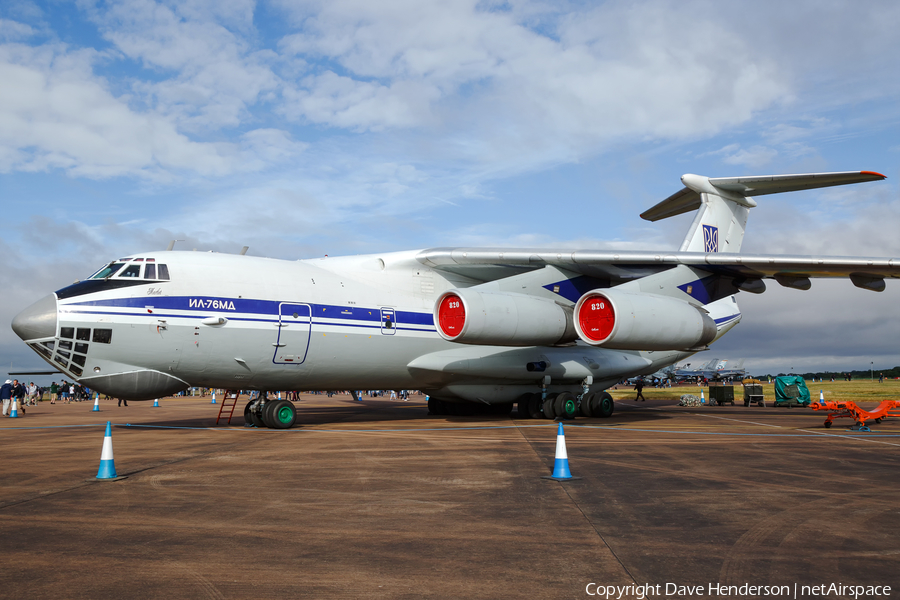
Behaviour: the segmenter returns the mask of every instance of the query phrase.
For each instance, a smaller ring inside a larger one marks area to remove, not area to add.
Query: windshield
[[[89,278],[92,279],[102,279],[107,278],[111,276],[117,272],[125,263],[110,263],[98,271]]]

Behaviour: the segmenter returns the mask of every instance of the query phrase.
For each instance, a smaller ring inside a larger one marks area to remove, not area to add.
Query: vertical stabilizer
[[[710,184],[708,178],[689,174],[681,178],[686,187],[699,194],[701,205],[689,230],[680,248],[682,252],[722,253],[736,253],[740,251],[746,226],[749,210],[755,203],[752,199],[717,188]]]
[[[721,252],[736,253],[740,251],[746,225],[749,209],[758,205],[751,196],[756,196],[883,180],[886,176],[872,171],[849,171],[841,172],[712,178],[689,174],[684,175],[681,179],[685,187],[640,215],[646,220],[655,221],[697,210],[697,214],[680,249],[684,252],[699,252],[704,253]]]

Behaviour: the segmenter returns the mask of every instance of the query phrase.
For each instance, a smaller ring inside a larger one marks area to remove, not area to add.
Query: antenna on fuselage
[[[249,249],[249,246],[243,246],[241,252],[240,250],[240,255],[245,255]]]
[[[169,244],[166,250],[167,251],[172,251],[174,247],[176,242],[181,241],[186,241],[184,240],[172,240]]]

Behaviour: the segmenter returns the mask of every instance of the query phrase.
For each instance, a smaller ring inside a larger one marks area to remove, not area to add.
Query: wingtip
[[[883,180],[888,178],[886,176],[877,172],[871,171],[860,171],[860,174],[869,175],[876,177]]]

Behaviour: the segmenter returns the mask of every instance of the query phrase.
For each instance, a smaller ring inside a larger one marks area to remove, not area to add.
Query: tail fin
[[[749,209],[758,205],[750,196],[756,196],[886,179],[884,175],[869,171],[847,172],[724,178],[710,178],[689,174],[684,175],[681,179],[686,187],[640,215],[646,220],[655,221],[699,209],[697,214],[680,248],[681,252],[721,252],[738,253],[743,240]]]

